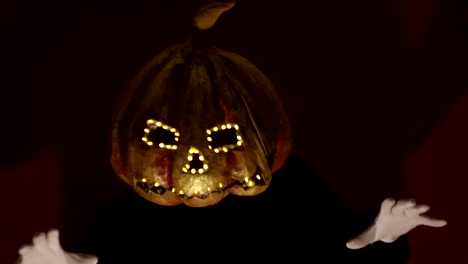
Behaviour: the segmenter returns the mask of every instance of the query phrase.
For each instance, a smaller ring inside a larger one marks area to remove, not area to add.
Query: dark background
[[[410,240],[413,252],[412,263],[467,263],[464,238],[468,236],[466,205],[468,168],[468,29],[467,6],[460,0],[348,0],[286,1],[240,0],[235,7],[222,17],[212,32],[214,44],[248,58],[273,80],[284,102],[292,123],[294,138],[293,153],[309,159],[346,205],[356,210],[367,211],[378,207],[385,197],[412,197],[434,206],[430,214],[448,219],[449,226],[436,230],[421,227],[411,233]],[[54,227],[61,228],[64,245],[77,241],[92,221],[96,210],[126,188],[112,172],[108,159],[107,137],[110,116],[115,98],[140,68],[163,48],[187,39],[192,13],[205,1],[173,0],[92,1],[45,0],[41,1],[4,1],[0,3],[2,75],[0,94],[0,174],[2,185],[0,193],[0,263],[12,263],[21,244],[28,243],[35,232]]]

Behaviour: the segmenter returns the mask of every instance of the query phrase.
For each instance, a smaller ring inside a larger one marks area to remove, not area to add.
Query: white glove
[[[96,264],[98,260],[96,256],[80,254],[71,253],[64,251],[59,242],[59,230],[53,229],[46,234],[42,233],[32,238],[32,244],[22,246],[19,250],[20,260],[16,263],[23,264]]]
[[[423,215],[431,208],[427,205],[417,205],[413,199],[402,199],[397,202],[389,197],[383,201],[378,215],[374,224],[363,233],[350,241],[346,244],[349,249],[360,249],[372,243],[379,241],[387,243],[391,243],[418,226],[422,225],[432,227],[443,227],[448,223],[444,220],[436,219]]]

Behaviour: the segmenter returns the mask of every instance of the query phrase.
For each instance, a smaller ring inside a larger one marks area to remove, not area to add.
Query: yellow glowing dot
[[[171,191],[174,192],[177,190],[174,188],[173,187]]]
[[[196,189],[196,191],[194,191],[194,194],[197,195],[199,193]]]
[[[243,145],[242,144],[242,141],[238,141],[237,144],[239,146]]]
[[[207,137],[207,139],[210,143],[212,140],[212,138],[211,137]]]
[[[199,160],[202,161],[204,160],[204,157],[203,156],[199,156]]]
[[[198,154],[199,152],[199,150],[197,149],[193,149],[193,153]]]
[[[231,124],[227,124],[226,127],[229,129],[232,127]]]
[[[206,132],[209,136],[211,133],[211,131],[210,130],[206,130]]]
[[[223,130],[227,129],[226,128],[226,125],[222,125],[221,128]]]
[[[221,183],[219,183],[219,187],[222,188],[223,186],[223,184]]]
[[[175,141],[179,141],[179,138],[177,137],[175,137]]]
[[[192,168],[194,169],[191,169],[191,173],[194,174],[196,173],[196,169]]]
[[[241,136],[238,135],[237,138],[239,140],[243,139],[241,137]]]
[[[147,182],[146,178],[144,178],[140,181],[144,182]]]
[[[176,150],[177,148],[176,144],[175,146],[174,144],[172,147],[173,150]]]
[[[181,189],[179,192],[180,195],[183,195],[184,193]]]
[[[194,160],[193,159],[193,155],[192,157],[191,155],[186,158],[190,161]]]
[[[156,122],[156,126],[161,126],[163,124],[160,122]]]
[[[159,186],[159,183],[155,183],[154,186],[157,187]]]
[[[237,131],[239,128],[239,127],[236,123],[236,125],[234,125],[234,127]]]
[[[203,165],[204,170],[207,170],[208,169],[208,165],[206,164]]]
[[[166,146],[162,143],[160,143],[159,146],[160,148],[164,148]]]
[[[228,152],[228,149],[225,147],[223,147],[223,151],[226,152]]]
[[[153,144],[153,142],[149,141],[148,140],[147,145],[152,146]]]
[[[171,132],[175,132],[177,130],[175,128],[171,128],[170,131]]]
[[[248,176],[247,178],[246,176],[244,179],[245,182],[248,182],[249,180]]]
[[[209,145],[209,149],[212,149],[212,147],[213,146]]]
[[[210,192],[211,190],[210,186],[209,188],[208,186],[207,191]]]
[[[181,135],[179,134],[181,133],[177,132],[173,134],[177,137]]]
[[[162,128],[166,130],[168,129],[168,126],[167,125],[163,125]]]
[[[183,168],[183,170],[182,168],[183,172],[187,173],[188,172],[187,168]],[[190,167],[189,165],[188,167]]]
[[[218,127],[214,127],[212,130],[216,132],[217,130],[218,132]]]
[[[250,187],[254,186],[254,182],[253,181],[249,181],[248,184],[249,188]]]
[[[215,149],[215,151],[214,149],[215,153],[219,153],[219,149]]]
[[[148,138],[144,137],[143,136],[142,141],[146,142],[148,140],[146,139]]]
[[[191,165],[187,164],[184,166],[188,169],[191,167],[189,166]]]
[[[166,145],[167,150],[168,149],[171,149],[173,147],[170,145]]]
[[[201,174],[205,171],[203,169],[199,169],[198,172],[200,174]]]
[[[144,130],[145,133],[149,133],[150,131],[150,129],[146,128]]]
[[[261,178],[262,177],[258,174],[257,173],[256,177],[259,181]]]
[[[156,121],[155,120],[149,119],[148,121],[147,119],[147,124],[152,124]]]

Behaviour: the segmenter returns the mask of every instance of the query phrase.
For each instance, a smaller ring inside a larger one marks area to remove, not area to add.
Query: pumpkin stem
[[[200,8],[197,12],[193,20],[193,24],[197,29],[202,30],[206,30],[210,29],[224,12],[230,9],[235,5],[235,1],[231,1],[229,2],[217,2],[211,3]]]

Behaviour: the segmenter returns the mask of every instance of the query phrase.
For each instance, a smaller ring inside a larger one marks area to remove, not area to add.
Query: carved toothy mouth
[[[234,186],[238,186],[242,187],[246,191],[257,186],[265,186],[264,178],[261,173],[256,173],[250,177],[245,177],[243,181],[234,180],[231,184],[227,185],[223,185],[221,182],[216,188],[207,187],[205,191],[201,192],[195,192],[194,194],[188,195],[184,190],[180,189],[179,190],[174,187],[164,187],[156,183],[150,184],[148,179],[144,178],[135,181],[135,186],[139,189],[143,191],[148,194],[158,195],[162,195],[167,192],[172,192],[176,194],[181,198],[187,200],[194,198],[204,199],[208,198],[210,194],[217,193],[224,193],[228,189]]]

